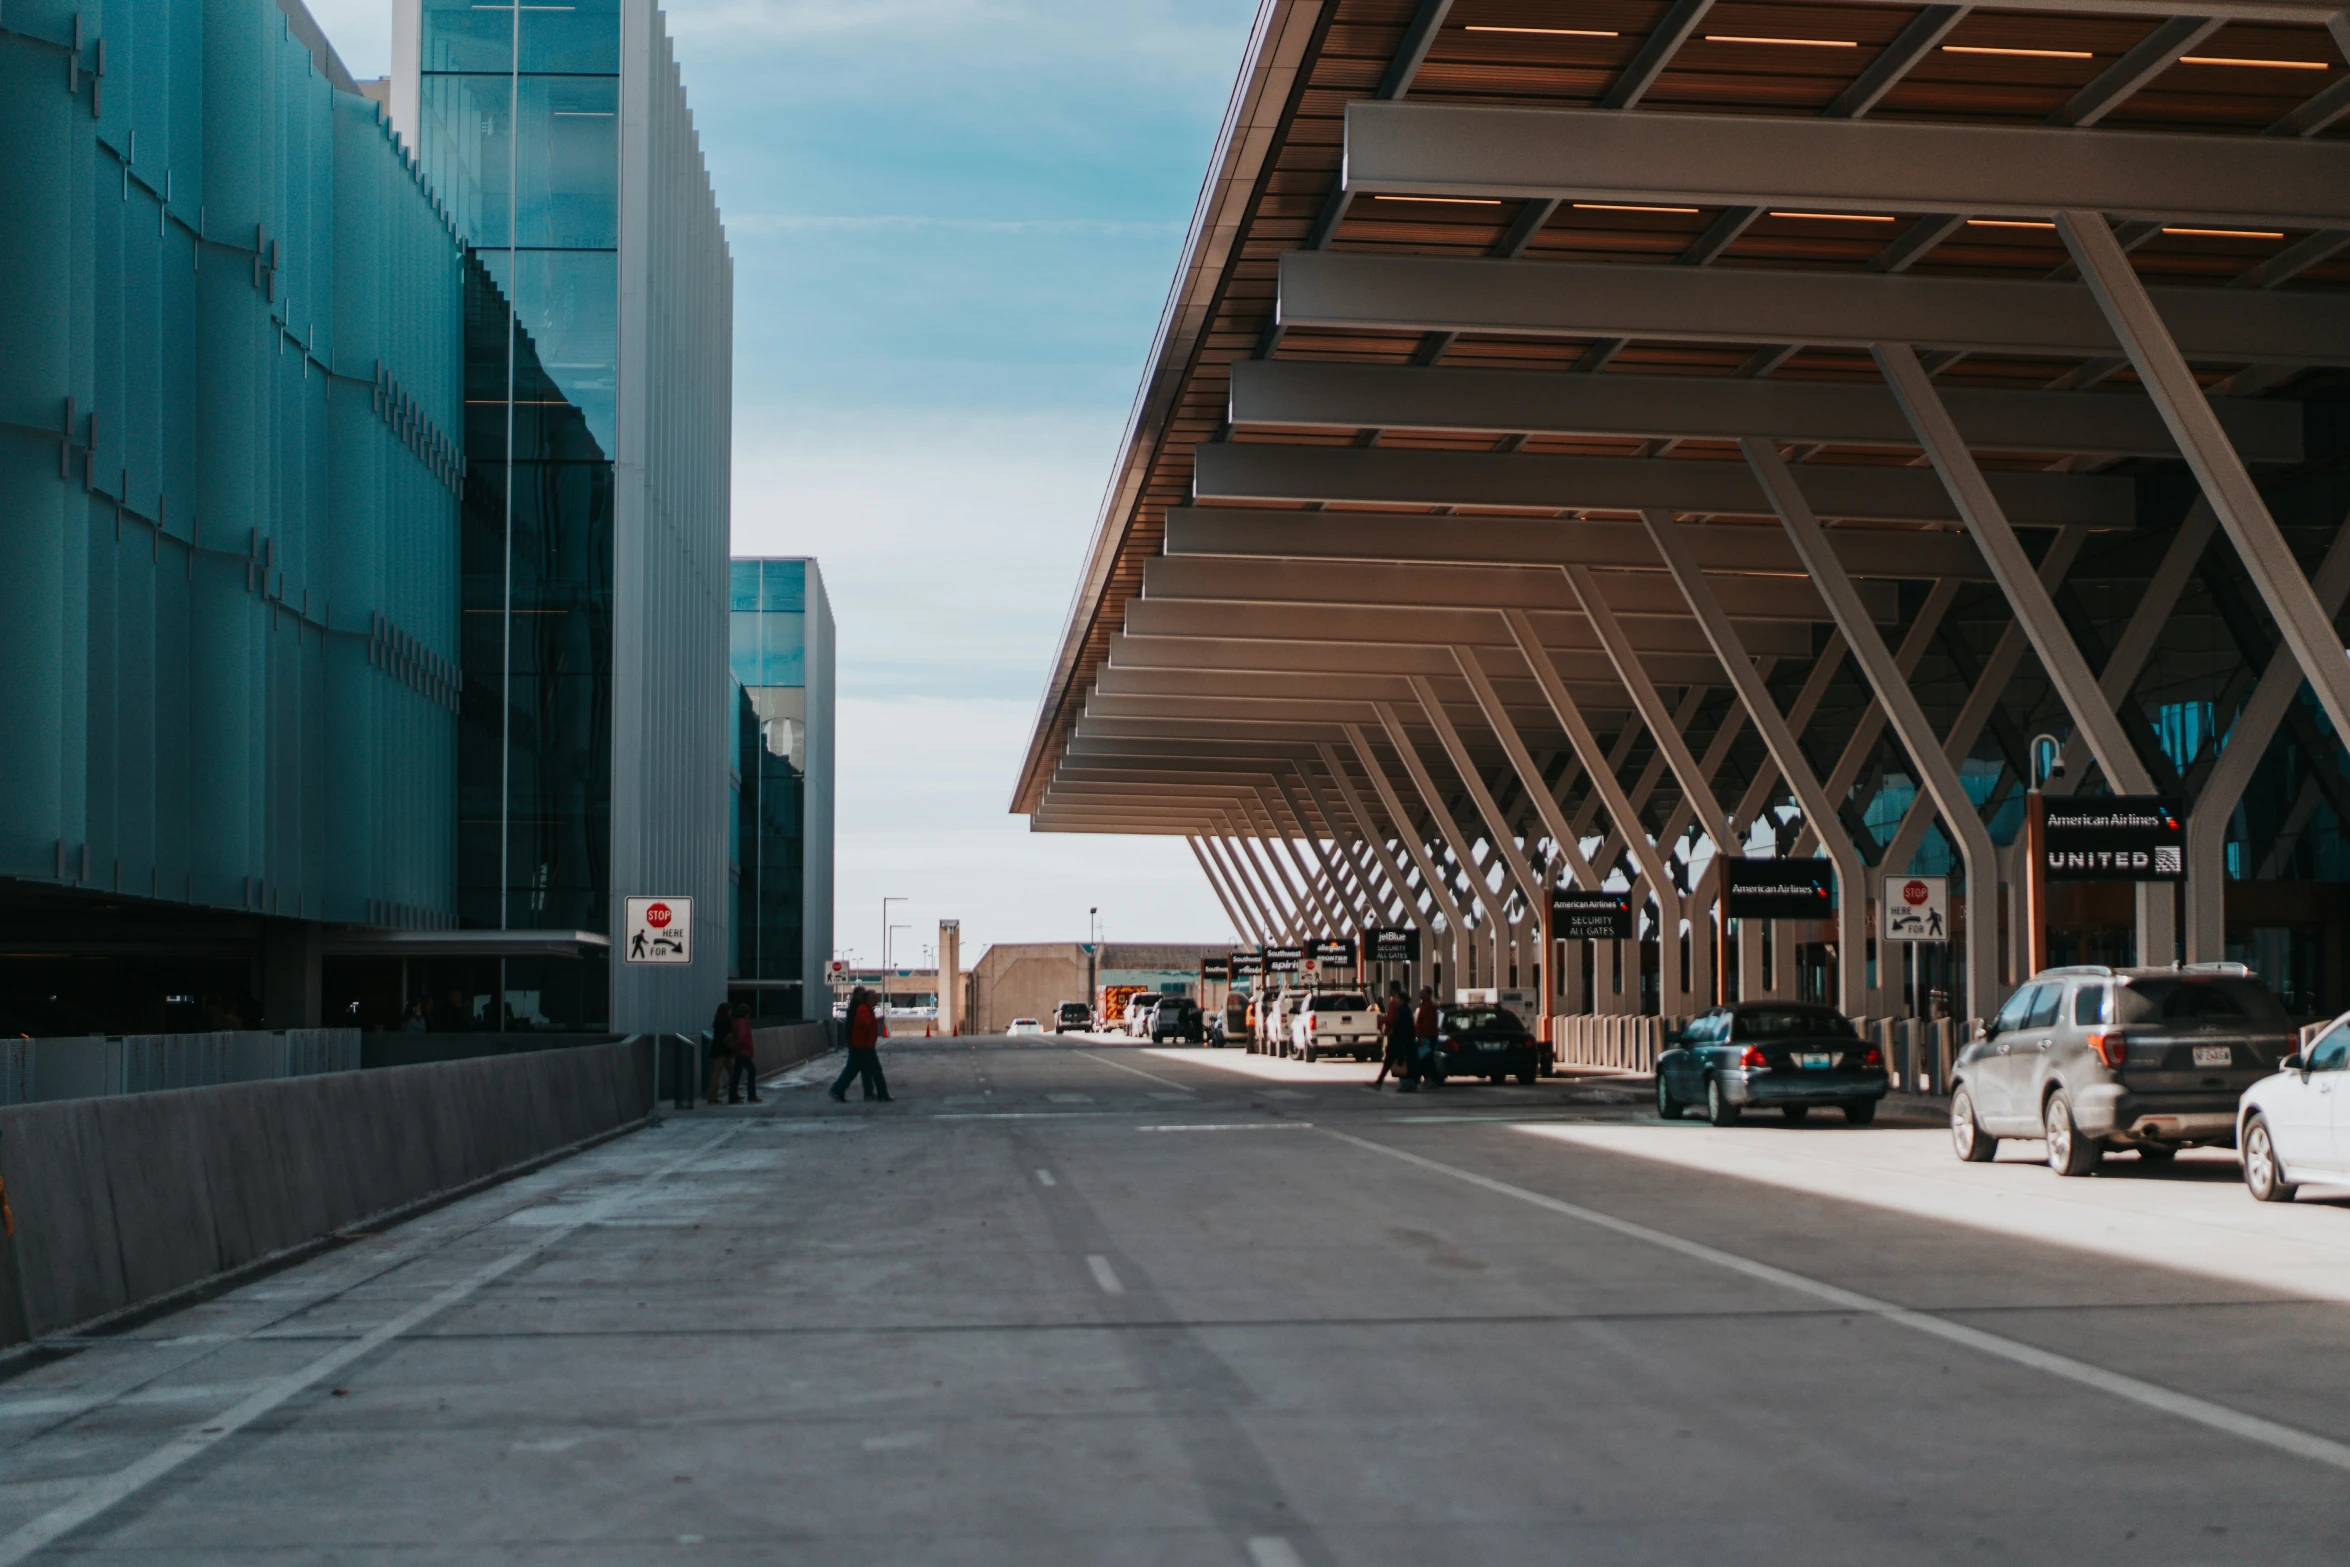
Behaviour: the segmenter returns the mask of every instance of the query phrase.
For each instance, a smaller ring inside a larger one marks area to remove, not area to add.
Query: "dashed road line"
[[[1125,1295],[1125,1287],[1107,1258],[1099,1254],[1088,1254],[1086,1260],[1088,1267],[1097,1283],[1104,1293],[1114,1296]]]
[[[1188,1095],[1195,1093],[1195,1089],[1174,1080],[1085,1051],[1076,1051],[1072,1053],[1101,1065],[1142,1077]]]

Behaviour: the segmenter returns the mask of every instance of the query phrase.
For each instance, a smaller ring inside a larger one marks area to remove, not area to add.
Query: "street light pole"
[[[1098,951],[1098,906],[1089,908],[1087,955],[1087,1005],[1089,1014],[1093,1014],[1098,1004],[1097,973]],[[1095,1019],[1097,1025],[1100,1020],[1097,1015]]]
[[[2045,733],[2033,736],[2028,749],[2029,783],[2023,845],[2028,863],[2025,872],[2025,963],[2019,979],[2028,978],[2047,967],[2046,892],[2046,855],[2045,848],[2046,804],[2041,785],[2046,778],[2063,776],[2062,746],[2055,736]],[[2050,758],[2043,767],[2043,746]]]
[[[903,896],[886,896],[881,900],[882,908],[884,938],[882,947],[881,966],[885,977],[890,964],[890,932],[891,928],[888,918],[889,906],[895,902],[911,900]]]

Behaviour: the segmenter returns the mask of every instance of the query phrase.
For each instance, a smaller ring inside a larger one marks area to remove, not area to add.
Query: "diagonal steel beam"
[[[1751,438],[1740,443],[1742,453],[1771,494],[1783,524],[1836,617],[1849,651],[1863,670],[1918,773],[1959,843],[1966,870],[1968,1016],[1991,1017],[1998,1000],[1996,897],[1996,855],[1988,833],[1917,700],[1873,623],[1869,620],[1794,477],[1774,445]]]

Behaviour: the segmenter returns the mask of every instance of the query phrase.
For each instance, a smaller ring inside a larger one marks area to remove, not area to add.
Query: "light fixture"
[[[2331,68],[2328,62],[2257,58],[2180,56],[2180,64],[2323,71]]]
[[[1465,27],[1464,31],[1475,33],[1524,34],[1531,35],[1611,38],[1621,36],[1617,31],[1520,26],[1483,25],[1472,24]]]
[[[2239,238],[2269,240],[2281,240],[2286,236],[2280,231],[2262,231],[2193,227],[2176,227],[2166,226],[2160,231],[2166,235]]]
[[[1975,227],[2010,228],[2023,229],[2054,229],[2054,222],[2035,220],[2014,220],[1979,218],[1969,218],[1966,226]]]
[[[1772,45],[1783,46],[1833,48],[1858,48],[1857,41],[1847,40],[1729,35],[1705,35],[1705,41],[1712,43]]]
[[[1499,206],[1503,204],[1500,199],[1480,198],[1450,198],[1429,196],[1380,194],[1372,198],[1378,201],[1411,202],[1445,204],[1489,206]]]
[[[1811,220],[1883,223],[1892,223],[1897,220],[1892,216],[1811,211],[1771,210],[1768,215],[1773,218]]]
[[[1634,204],[1576,202],[1571,204],[1573,210],[1589,210],[1691,215],[1699,213],[1701,209],[1696,207]]]
[[[2088,51],[1982,46],[1942,45],[1941,52],[1976,55],[2033,58],[2078,59],[2092,59],[2095,55]]]

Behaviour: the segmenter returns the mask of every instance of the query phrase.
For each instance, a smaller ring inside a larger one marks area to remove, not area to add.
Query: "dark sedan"
[[[1849,1021],[1830,1007],[1806,1004],[1763,1002],[1716,1008],[1695,1018],[1658,1059],[1656,1075],[1657,1109],[1663,1119],[1679,1119],[1688,1108],[1701,1105],[1714,1126],[1735,1125],[1747,1109],[1777,1108],[1789,1122],[1801,1122],[1813,1108],[1838,1107],[1850,1124],[1868,1125],[1889,1086],[1881,1050],[1859,1039]]]
[[[1152,1014],[1149,1029],[1153,1043],[1164,1043],[1171,1040],[1197,1045],[1205,1042],[1205,1026],[1201,1010],[1196,1001],[1187,997],[1169,997],[1160,1001]]]
[[[1440,1017],[1438,1047],[1431,1075],[1438,1083],[1453,1077],[1482,1077],[1498,1085],[1514,1075],[1521,1084],[1536,1084],[1543,1064],[1540,1046],[1521,1019],[1507,1008],[1482,1005],[1462,1005],[1445,1008]]]

